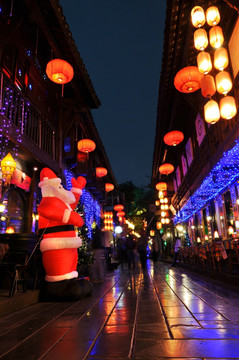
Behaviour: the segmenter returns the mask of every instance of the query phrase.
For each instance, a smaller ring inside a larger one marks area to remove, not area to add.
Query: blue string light
[[[183,222],[187,220],[194,214],[199,210],[209,201],[217,196],[221,192],[222,192],[239,178],[239,144],[236,140],[236,145],[231,149],[223,154],[223,156],[213,169],[211,170],[209,174],[204,180],[199,188],[195,192],[184,206],[175,216],[173,220],[176,225],[179,222]]]
[[[97,201],[93,197],[90,193],[90,192],[85,189],[83,189],[82,194],[80,200],[80,204],[83,206],[85,223],[87,228],[88,236],[88,237],[92,239],[92,226],[93,222],[96,222],[99,226],[100,224],[101,212],[101,207]],[[76,176],[69,170],[65,170],[64,172],[66,181],[66,190],[70,190],[72,186],[71,182],[71,178]]]

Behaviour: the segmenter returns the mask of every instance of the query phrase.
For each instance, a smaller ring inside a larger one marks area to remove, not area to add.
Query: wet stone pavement
[[[239,290],[228,286],[219,284],[210,279],[206,280],[199,275],[193,275],[180,268],[172,268],[167,264],[158,262],[154,265],[148,261],[148,269],[143,274],[138,267],[133,274],[120,269],[108,274],[104,282],[93,284],[94,291],[92,296],[75,302],[49,303],[38,303],[4,317],[0,318],[0,359],[13,360],[19,359],[70,360],[108,360],[145,359],[149,360],[173,359],[202,360],[215,359],[239,359]]]

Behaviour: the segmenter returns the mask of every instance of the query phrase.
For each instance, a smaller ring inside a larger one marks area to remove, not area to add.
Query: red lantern
[[[97,167],[96,170],[96,176],[101,178],[102,177],[106,176],[107,174],[107,169],[102,167]]]
[[[174,171],[174,166],[172,164],[166,163],[164,164],[162,164],[159,168],[159,172],[162,174],[168,175]]]
[[[166,191],[167,189],[167,183],[163,182],[160,182],[156,184],[156,189],[160,191]]]
[[[49,79],[54,82],[60,84],[65,84],[71,81],[74,75],[74,72],[72,67],[69,63],[64,60],[60,59],[55,59],[48,62],[48,63],[46,67],[46,73]]]
[[[201,81],[201,92],[204,97],[206,97],[210,98],[214,95],[216,91],[216,87],[215,82],[213,76],[209,75],[206,75]]]
[[[118,213],[117,211],[117,216],[120,217],[124,217],[125,216],[125,212],[123,211],[119,211]]]
[[[203,78],[203,74],[201,73],[200,72],[196,66],[189,66],[180,70],[176,75],[174,79],[174,85],[177,90],[184,93],[191,93],[199,89],[201,80]]]
[[[87,159],[87,154],[83,152],[79,151],[77,155],[77,160],[80,162],[85,162]]]
[[[166,144],[171,146],[175,146],[182,142],[184,138],[184,136],[182,132],[178,131],[175,130],[168,133],[164,136],[164,139],[163,139]]]
[[[105,186],[105,190],[106,192],[110,192],[110,191],[114,190],[114,185],[110,183],[106,183]]]
[[[79,151],[86,153],[87,153],[91,152],[95,150],[96,146],[95,142],[89,139],[83,139],[79,141],[78,140],[77,146]]]
[[[116,205],[114,207],[115,212],[116,211],[122,211],[124,208],[124,206],[120,204]]]

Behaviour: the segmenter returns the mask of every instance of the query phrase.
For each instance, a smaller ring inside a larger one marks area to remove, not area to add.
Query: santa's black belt
[[[38,230],[38,236],[42,236],[43,234],[47,234],[59,232],[68,231],[74,231],[74,225],[58,225],[60,226],[56,226],[44,228]]]

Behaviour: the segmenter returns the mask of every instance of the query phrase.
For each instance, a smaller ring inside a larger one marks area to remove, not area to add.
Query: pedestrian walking
[[[125,241],[126,249],[127,258],[128,266],[128,267],[129,272],[132,268],[134,271],[135,267],[135,252],[134,252],[136,248],[136,244],[134,239],[132,235],[127,235],[126,238],[126,243]]]
[[[181,246],[181,239],[178,237],[177,237],[175,242],[174,249],[174,257],[172,265],[173,266],[175,267],[176,265],[179,253],[179,250]]]
[[[153,239],[152,248],[152,258],[153,262],[156,262],[158,258],[159,251],[159,247],[158,242],[156,238]]]
[[[146,268],[147,256],[147,249],[148,243],[147,234],[144,232],[142,232],[141,236],[138,241],[137,244],[137,250],[139,254],[140,261],[142,269],[144,269]]]

